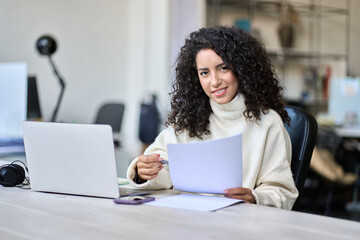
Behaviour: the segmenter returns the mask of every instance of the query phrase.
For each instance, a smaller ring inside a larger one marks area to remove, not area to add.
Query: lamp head
[[[50,56],[56,51],[57,47],[56,41],[51,36],[47,35],[43,35],[38,39],[36,43],[36,47],[38,51],[41,55],[45,55]]]

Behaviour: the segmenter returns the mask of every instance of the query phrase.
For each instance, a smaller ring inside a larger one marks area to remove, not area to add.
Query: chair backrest
[[[289,134],[291,139],[292,149],[292,157],[291,168],[296,186],[299,192],[299,198],[302,192],[307,174],[309,167],[317,135],[317,121],[311,114],[304,110],[300,108],[291,106],[287,106],[285,109],[291,119],[290,124],[284,124]]]
[[[98,111],[97,116],[95,122],[95,124],[109,124],[112,128],[113,132],[120,132],[122,123],[123,115],[125,107],[124,104],[120,103],[104,103],[106,104],[102,105]]]

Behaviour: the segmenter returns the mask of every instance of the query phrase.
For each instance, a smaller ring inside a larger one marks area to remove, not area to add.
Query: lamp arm
[[[54,110],[51,118],[51,122],[55,122],[56,120],[57,113],[63,96],[65,88],[65,82],[58,72],[54,63],[52,60],[50,55],[49,54],[48,58],[51,65],[53,69],[54,73],[58,79],[59,82],[61,86],[61,90],[58,98],[57,103]]]

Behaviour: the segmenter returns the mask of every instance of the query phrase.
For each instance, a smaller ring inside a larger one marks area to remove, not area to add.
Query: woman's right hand
[[[164,159],[160,158],[160,154],[151,154],[149,155],[143,155],[139,156],[137,163],[137,173],[139,178],[143,180],[149,180],[153,179],[158,176],[159,171],[164,168],[163,164],[161,161]]]

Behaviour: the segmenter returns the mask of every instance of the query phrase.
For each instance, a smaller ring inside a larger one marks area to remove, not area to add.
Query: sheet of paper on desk
[[[170,174],[174,189],[187,192],[223,194],[225,189],[238,187],[242,187],[242,135],[238,134],[230,137],[220,139],[203,141],[191,143],[171,144],[167,144]]]
[[[223,208],[229,206],[238,202],[244,202],[243,200],[231,199],[223,197],[210,196],[191,194],[181,194],[170,197],[161,199],[146,203],[146,204],[156,206],[175,208],[182,209],[201,211],[212,211]]]

